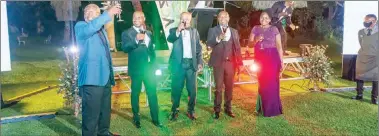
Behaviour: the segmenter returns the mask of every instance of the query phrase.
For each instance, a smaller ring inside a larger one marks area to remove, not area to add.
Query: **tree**
[[[76,21],[78,16],[79,10],[80,5],[81,7],[81,2],[79,1],[75,1],[68,0],[64,1],[51,1],[51,5],[54,9],[56,14],[57,21],[64,21],[65,23],[64,36],[63,41],[69,43],[70,41],[70,36],[73,36],[72,25],[72,21]]]

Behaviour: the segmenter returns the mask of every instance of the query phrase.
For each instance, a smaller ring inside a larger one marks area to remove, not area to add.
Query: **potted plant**
[[[306,67],[305,70],[306,77],[309,79],[311,84],[313,84],[313,88],[310,89],[314,91],[319,91],[323,90],[320,87],[320,83],[324,83],[326,86],[330,86],[332,82],[332,78],[334,73],[334,71],[331,65],[333,63],[328,56],[324,55],[328,47],[328,45],[324,46],[324,45],[317,46],[319,45],[314,46],[310,45],[312,46],[308,46],[309,50],[309,54],[305,56],[304,57],[304,62]]]

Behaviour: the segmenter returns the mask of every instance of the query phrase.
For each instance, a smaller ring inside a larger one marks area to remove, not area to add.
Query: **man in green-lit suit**
[[[137,128],[141,127],[140,123],[139,106],[139,98],[142,86],[142,83],[144,83],[146,90],[150,111],[151,116],[153,124],[158,127],[163,127],[158,118],[159,111],[157,97],[156,83],[155,72],[157,68],[155,60],[156,56],[153,41],[152,33],[144,29],[145,18],[144,13],[140,11],[136,11],[133,15],[133,26],[122,33],[122,47],[124,52],[128,54],[128,73],[131,78],[131,90],[132,88],[131,97],[131,101],[133,116],[133,123]]]

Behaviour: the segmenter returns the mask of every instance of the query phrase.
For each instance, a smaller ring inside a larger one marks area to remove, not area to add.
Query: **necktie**
[[[367,37],[368,36],[370,36],[372,31],[372,29],[368,29]]]
[[[104,34],[102,30],[104,29],[100,29],[98,32],[99,36],[101,39],[105,50],[106,56],[108,60],[109,64],[111,64],[110,52],[109,52],[107,44],[108,45],[107,41],[106,43],[106,39]]]

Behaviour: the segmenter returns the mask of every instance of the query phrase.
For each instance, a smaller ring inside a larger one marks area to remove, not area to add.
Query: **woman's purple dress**
[[[276,35],[280,33],[277,28],[273,26],[265,29],[260,26],[256,26],[252,29],[252,33],[257,37],[263,34],[264,40],[257,43],[254,47],[254,56],[256,64],[259,66],[258,73],[259,90],[259,94],[257,100],[257,105],[256,109],[258,113],[262,113],[266,117],[276,116],[282,114],[282,106],[280,98],[280,86],[279,77],[280,73],[281,65],[280,57],[276,45]]]

